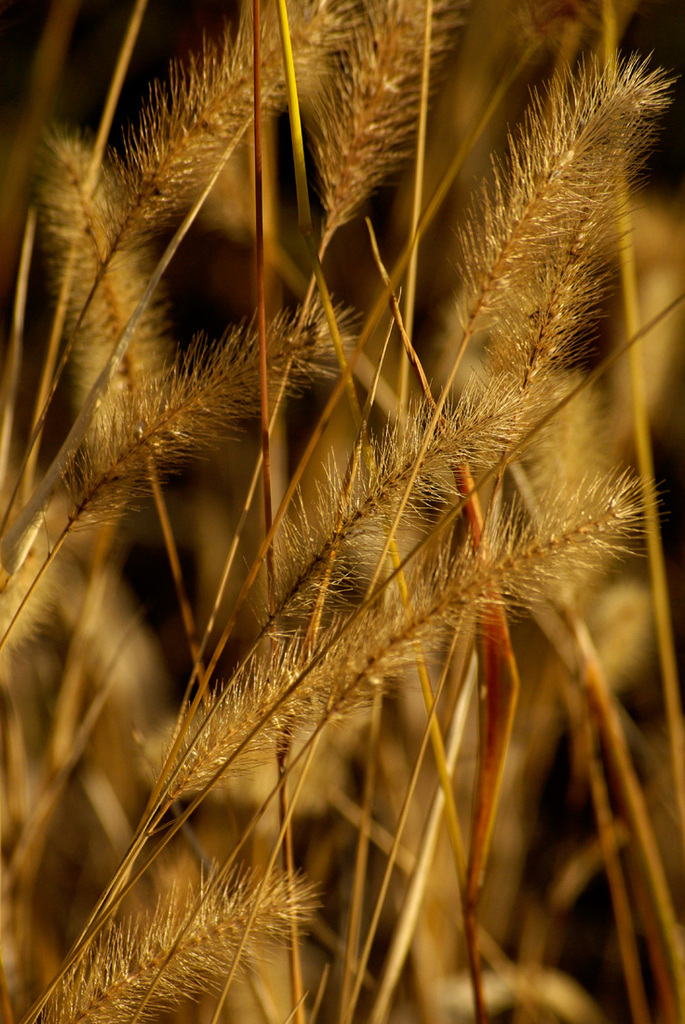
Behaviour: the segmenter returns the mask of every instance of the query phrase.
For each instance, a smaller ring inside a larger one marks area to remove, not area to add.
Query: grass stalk
[[[163,535],[175,590],[188,642],[189,649],[193,662],[198,662],[202,672],[200,649],[195,620],[191,604],[184,581],[182,568],[177,546],[162,489],[154,466],[150,466],[150,478],[154,500]]]
[[[626,984],[634,1024],[649,1024],[651,1018],[642,973],[627,889],[620,862],[618,841],[607,788],[591,723],[586,717],[585,723],[585,741],[588,747],[588,763],[593,802],[598,823],[598,834],[604,860],[608,884],[611,891]]]
[[[370,838],[370,825],[376,777],[376,772],[381,722],[382,697],[377,695],[373,706],[364,781],[364,787],[354,872],[354,884],[347,928],[343,983],[341,991],[340,1016],[341,1021],[350,1002],[354,971],[358,969],[358,952]]]
[[[404,319],[410,339],[413,333],[413,327],[416,296],[419,244],[417,232],[423,202],[424,176],[427,122],[430,85],[430,63],[433,9],[432,0],[426,0],[425,7],[424,34],[421,77],[421,95],[417,135],[410,235],[410,240],[417,239],[412,246],[407,273],[405,296]],[[406,416],[409,396],[409,365],[405,358],[401,358],[398,391],[398,404],[401,418]]]
[[[431,735],[431,722],[436,714],[437,703],[444,687],[446,675],[443,675],[428,715],[428,719],[423,730],[420,746],[406,791],[393,838],[393,843],[387,861],[373,912],[368,926],[367,935],[358,964],[356,981],[341,1024],[349,1024],[353,1017],[363,984],[364,974],[367,966],[380,916],[395,863],[397,851],[400,845],[420,770]]]
[[[605,681],[586,627],[578,620],[571,620],[571,625],[583,659],[583,684],[593,716],[596,720],[601,739],[629,826],[639,863],[640,878],[644,880],[649,911],[654,915],[654,923],[645,922],[649,937],[649,948],[664,1018],[674,1023],[681,1018],[683,1010],[683,972],[680,960],[676,935],[675,915],[663,867],[647,812],[644,798],[628,754],[625,740],[617,713],[607,692]]]
[[[12,329],[0,389],[0,486],[5,487],[9,456],[10,444],[16,406],[18,385],[23,351],[23,339],[28,278],[34,243],[36,223],[35,210],[30,210],[27,219],[21,253],[19,270],[13,310]]]
[[[655,625],[670,745],[671,763],[678,810],[679,828],[685,864],[685,733],[667,576],[660,529],[650,428],[644,385],[644,360],[642,344],[638,343],[630,349],[629,357],[636,453],[642,486]],[[640,326],[635,259],[628,213],[621,214],[621,233],[623,240],[620,250],[620,261],[626,328],[629,335],[636,334]]]
[[[368,1024],[382,1024],[387,1020],[393,995],[413,938],[425,891],[430,881],[431,870],[444,809],[444,787],[436,788],[427,822],[422,836],[420,850],[385,963]],[[473,694],[477,672],[476,658],[472,657],[467,671],[467,675],[459,691],[456,712],[453,717],[447,743],[446,756],[447,770],[453,775],[466,724],[467,713]]]
[[[639,342],[630,349],[628,358],[631,386],[633,419],[637,462],[641,478],[654,617],[668,727],[673,778],[677,803],[683,859],[685,865],[685,733],[667,576],[659,519],[649,415],[645,393],[643,344]],[[622,242],[619,248],[619,261],[624,315],[627,335],[631,336],[638,331],[641,323],[635,253],[627,190],[624,185],[618,199],[619,232]],[[615,5],[608,1],[603,7],[603,24],[604,44],[607,62],[615,63],[617,58],[618,32]]]

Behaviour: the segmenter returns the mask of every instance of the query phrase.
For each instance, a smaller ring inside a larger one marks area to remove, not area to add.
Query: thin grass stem
[[[31,208],[27,217],[20,258],[20,263],[14,301],[11,334],[0,387],[0,487],[4,490],[9,460],[11,436],[13,428],[23,351],[23,340],[29,271],[32,257],[36,225],[36,210]]]
[[[614,820],[591,721],[588,716],[585,720],[585,742],[587,746],[589,775],[594,807],[598,825],[598,835],[603,854],[607,879],[611,892],[627,990],[634,1024],[650,1024],[651,1016],[645,990],[628,894],[619,858],[618,842]]]
[[[639,342],[630,349],[629,359],[636,452],[642,486],[655,625],[668,727],[672,768],[679,822],[679,828],[685,864],[685,732],[668,585],[659,518],[649,420],[644,385],[644,362],[642,346]],[[621,216],[623,244],[620,249],[620,261],[626,328],[628,335],[635,334],[640,326],[637,289],[637,276],[628,214],[624,212]]]
[[[368,1024],[382,1024],[387,1020],[393,995],[413,939],[425,892],[430,882],[432,864],[445,805],[443,786],[438,786],[434,794],[428,819],[421,840],[420,848],[402,909],[397,922],[385,961],[372,1008],[368,1018]],[[460,689],[447,741],[446,752],[446,762],[449,773],[453,776],[466,725],[467,715],[476,683],[477,661],[474,654],[469,662],[465,679]],[[451,662],[448,657],[446,666]]]
[[[428,106],[430,90],[430,66],[433,8],[433,0],[425,0],[424,34],[421,77],[421,91],[416,148],[411,221],[409,237],[412,241],[417,238],[412,248],[408,266],[405,293],[404,319],[410,339],[413,333],[418,267],[418,258],[420,239],[416,237],[423,201]],[[399,382],[397,387],[399,414],[402,420],[406,415],[409,397],[409,365],[406,358],[401,357]]]
[[[400,812],[393,839],[393,843],[388,858],[372,915],[368,926],[367,935],[357,967],[357,977],[341,1024],[351,1024],[363,984],[364,974],[367,966],[395,863],[396,853],[399,848],[423,761],[431,736],[431,723],[436,715],[437,704],[444,688],[446,677],[446,671],[441,678],[424,727],[420,744]]]

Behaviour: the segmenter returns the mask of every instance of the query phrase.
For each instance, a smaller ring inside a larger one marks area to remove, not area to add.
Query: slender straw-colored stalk
[[[75,252],[73,248],[69,255],[57,303],[48,346],[48,352],[44,361],[34,412],[33,427],[13,491],[5,509],[0,531],[4,532],[13,506],[21,485],[21,489],[24,506],[30,502],[30,491],[34,481],[34,472],[38,457],[38,449],[46,417],[60,379],[69,359],[76,336],[84,315],[104,275],[104,266],[99,269],[88,296],[71,335],[66,344],[56,371],[53,373],[58,346],[67,312],[69,296],[73,282],[73,274],[75,262]],[[47,501],[52,494],[48,494]]]
[[[104,153],[117,106],[143,20],[148,0],[136,0],[128,22],[124,39],[118,50],[116,63],[106,98],[93,147],[92,159],[85,182],[86,195],[92,196],[96,187]]]
[[[311,1011],[309,1018],[309,1024],[317,1024],[318,1018],[330,972],[330,968],[327,963],[322,972],[318,987]]]
[[[402,909],[399,915],[367,1024],[383,1024],[387,1019],[392,998],[395,990],[414,935],[425,892],[430,882],[432,864],[444,810],[444,789],[438,785],[433,798],[428,819],[421,840],[420,849]],[[467,715],[476,681],[477,671],[477,660],[472,657],[460,692],[447,741],[446,760],[448,771],[453,774],[466,725]]]
[[[649,418],[644,383],[643,345],[639,343],[629,349],[629,366],[633,407],[633,419],[637,460],[642,484],[653,607],[664,696],[683,859],[685,866],[685,731],[668,584],[659,519]],[[620,191],[618,202],[619,233],[622,241],[618,251],[626,332],[630,336],[636,333],[640,326],[638,287],[635,253],[626,190],[624,185]],[[617,35],[616,12],[612,0],[608,0],[602,5],[604,46],[607,63],[615,64],[617,57]]]
[[[395,863],[396,855],[399,848],[426,751],[431,737],[431,723],[436,715],[437,704],[444,687],[447,676],[447,666],[440,680],[433,703],[428,713],[415,763],[407,787],[393,838],[393,844],[388,856],[383,876],[369,924],[366,938],[357,967],[357,978],[341,1024],[348,1024],[352,1021],[363,984],[366,970]],[[447,768],[447,759],[446,754],[444,760]]]
[[[417,133],[411,224],[409,237],[411,241],[416,237],[423,201],[423,187],[425,163],[427,119],[430,88],[430,63],[432,28],[433,0],[425,0],[424,41],[423,46],[421,80],[421,92]],[[407,273],[405,292],[404,321],[410,338],[412,337],[415,310],[419,239],[412,246]],[[405,417],[409,398],[409,363],[403,350],[400,356],[400,373],[398,391],[398,400],[400,419]]]
[[[350,998],[354,972],[358,967],[357,960],[368,857],[372,804],[374,795],[382,713],[382,696],[379,691],[375,698],[371,717],[365,769],[362,811],[355,861],[353,889],[348,920],[343,979],[341,988],[340,1013],[341,1021]]]
[[[265,534],[269,533],[272,523],[271,466],[268,397],[268,372],[266,356],[266,328],[262,154],[260,58],[260,0],[253,0],[253,47],[255,234],[257,289],[257,314],[259,334],[259,367],[264,519]],[[295,1014],[298,1024],[304,1024],[302,1001],[303,990],[297,921],[294,912],[291,918],[291,936],[290,969],[292,998],[296,1007]],[[291,820],[288,805],[287,784],[280,790],[279,809],[283,838],[283,854],[288,878],[294,878]],[[266,564],[269,614],[273,616],[275,609],[275,566],[273,544],[266,551]],[[276,755],[279,773],[284,773],[290,739],[285,735],[279,743]]]
[[[644,383],[645,370],[642,347],[639,343],[630,349],[629,360],[636,452],[642,487],[654,615],[670,746],[671,762],[684,865],[685,861],[685,732],[668,585],[656,494],[653,457],[649,420]],[[623,242],[620,251],[620,260],[626,327],[628,335],[636,333],[640,325],[637,290],[637,277],[628,213],[621,214]]]
[[[614,910],[618,938],[633,1024],[650,1024],[651,1016],[645,990],[628,894],[619,856],[619,850],[615,824],[594,731],[586,708],[583,725],[589,777],[598,829],[598,836],[601,847]]]
[[[266,322],[264,254],[263,181],[262,156],[261,81],[260,68],[260,37],[261,31],[260,0],[253,0],[253,27],[254,157],[255,245],[257,292],[257,317],[259,341],[259,364],[263,495],[265,532],[269,532],[272,520],[270,443],[269,438],[268,376],[266,348]],[[274,609],[274,562],[273,547],[269,546],[266,558],[270,614]]]
[[[154,465],[150,462],[150,479],[156,508],[161,527],[178,602],[188,642],[190,652],[193,662],[200,661],[200,651],[196,625],[192,607],[183,578],[183,573],[179,555],[163,492]]]
[[[287,8],[285,0],[278,0],[278,16],[289,110],[290,114],[289,119],[294,162],[298,212],[298,225],[300,232],[305,238],[313,233],[313,225],[309,197],[309,190],[306,171],[305,150],[301,122],[299,116],[299,107],[294,59],[290,34]]]
[[[685,986],[677,936],[676,918],[664,870],[646,807],[645,800],[630,759],[617,711],[610,696],[587,628],[581,620],[569,613],[568,619],[582,658],[582,681],[591,712],[597,723],[598,730],[631,834],[641,880],[647,890],[643,908],[653,920],[643,921],[648,935],[648,946],[656,985],[665,1019],[672,1024],[682,1020],[685,1009]]]
[[[0,488],[4,490],[10,451],[10,447],[23,349],[23,338],[29,269],[32,257],[36,223],[36,210],[32,207],[27,218],[20,259],[20,263],[14,302],[11,334],[0,387]]]
[[[0,653],[2,652],[11,637],[13,629],[33,596],[35,591],[61,549],[69,534],[69,528],[65,527],[52,545],[48,555],[28,587],[3,636],[0,637]]]
[[[256,896],[252,918],[248,920],[232,966],[225,983],[211,1019],[210,1024],[218,1024],[223,1006],[229,989],[235,977],[243,947],[247,940],[259,903],[260,894],[267,882],[274,867],[284,842],[287,831],[290,827],[295,807],[311,765],[321,733],[317,733],[308,748],[302,770],[298,779],[278,835],[275,842],[264,872],[264,876]],[[296,1019],[304,1021],[304,994],[303,989],[298,996],[294,1008]]]

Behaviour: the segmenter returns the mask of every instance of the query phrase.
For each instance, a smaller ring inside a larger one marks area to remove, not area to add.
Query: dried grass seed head
[[[121,390],[104,403],[88,434],[88,444],[77,451],[67,467],[64,478],[70,500],[72,522],[90,522],[95,518],[108,518],[118,515],[136,498],[149,491],[152,470],[161,477],[178,470],[189,457],[213,444],[221,431],[232,431],[259,408],[258,338],[254,323],[230,329],[218,343],[211,345],[200,334],[185,355],[158,375],[139,374],[126,390]],[[322,314],[315,308],[304,321],[299,313],[280,313],[268,327],[267,344],[271,367],[272,402],[276,397],[282,381],[287,376],[290,393],[315,371],[323,337]]]
[[[320,96],[315,107],[312,147],[318,179],[318,187],[327,215],[325,230],[326,237],[351,218],[359,207],[411,151],[421,99],[421,72],[424,40],[425,6],[416,0],[372,0],[366,7],[363,19],[340,56],[340,66],[328,89]],[[431,55],[433,79],[438,65],[452,43],[456,26],[460,23],[464,5],[454,0],[436,0],[432,6]]]
[[[112,158],[119,193],[124,197],[112,237],[112,245],[125,244],[128,238],[158,231],[196,196],[227,153],[235,148],[253,123],[252,30],[250,7],[246,6],[234,40],[228,30],[220,44],[206,43],[201,54],[192,57],[187,65],[172,64],[168,84],[157,82],[151,87],[147,105],[142,109],[138,126],[128,129],[124,153]],[[355,4],[350,0],[299,0],[289,8],[290,28],[299,86],[305,93],[322,79],[329,55],[337,51],[355,25]],[[265,7],[261,39],[262,113],[281,111],[285,105],[285,91],[276,4]]]
[[[185,998],[196,998],[205,990],[219,991],[230,968],[255,904],[258,908],[240,961],[245,967],[264,957],[275,944],[287,943],[293,918],[301,924],[311,915],[314,903],[312,887],[274,871],[261,892],[256,874],[236,871],[221,883],[203,879],[196,890],[174,888],[160,899],[151,916],[142,915],[122,925],[114,924],[90,946],[87,953],[57,987],[45,1008],[42,1020],[46,1024],[123,1024],[133,1016],[154,981],[155,991],[141,1018],[147,1021],[164,1009],[175,1007]]]
[[[108,167],[101,168],[99,183],[91,194],[88,184],[92,160],[92,145],[82,137],[59,130],[49,135],[43,148],[38,177],[37,196],[56,293],[63,287],[68,288],[65,332],[68,338],[76,331],[75,341],[70,358],[73,401],[78,411],[142,297],[154,264],[154,256],[146,245],[120,250],[107,263],[103,262],[107,251],[107,225],[111,215],[104,197]],[[160,374],[173,349],[168,326],[168,306],[163,290],[157,289],[147,306],[111,386],[111,393],[135,387],[137,377]]]
[[[622,178],[633,183],[654,134],[656,117],[665,109],[669,79],[661,72],[651,72],[635,58],[602,70],[595,62],[581,68],[577,76],[564,75],[552,83],[547,100],[535,97],[520,133],[511,137],[508,160],[496,168],[493,188],[482,194],[480,211],[473,214],[462,235],[463,322],[471,323],[484,312],[494,317],[537,290],[535,283],[542,269],[542,283],[561,258],[590,258],[585,286],[594,289],[592,270],[605,251],[605,230],[615,219],[617,184]]]

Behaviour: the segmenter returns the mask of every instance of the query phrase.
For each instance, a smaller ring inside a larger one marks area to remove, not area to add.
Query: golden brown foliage
[[[266,307],[254,308],[252,211],[232,238],[199,211],[220,175],[222,194],[254,158],[253,7],[232,4],[232,17],[151,83],[106,152],[63,116],[39,145],[2,387],[3,523],[0,533],[0,691],[2,886],[0,945],[0,1016],[10,1024],[126,1024],[156,1020],[239,1020],[450,1021],[461,1013],[465,981],[479,1024],[503,1009],[553,1019],[683,1019],[685,984],[675,908],[682,896],[682,856],[660,802],[685,833],[677,696],[666,687],[674,786],[661,775],[664,718],[648,685],[637,698],[630,681],[655,669],[634,636],[650,638],[643,568],[635,566],[649,494],[621,448],[609,366],[628,346],[610,297],[621,257],[627,307],[631,296],[628,217],[673,86],[669,76],[641,58],[608,52],[617,30],[609,5],[514,4],[506,53],[484,51],[482,90],[491,97],[455,142],[463,100],[454,89],[473,12],[460,0],[292,0],[286,6],[295,62],[289,67],[276,2],[262,4],[260,60],[266,203]],[[276,156],[287,115],[287,72],[297,80],[323,209],[311,283],[304,280],[305,251],[295,234],[289,148]],[[608,892],[590,943],[577,905],[600,873]],[[423,125],[448,149],[426,169],[438,190],[426,200],[422,187]],[[419,237],[404,223],[398,249],[397,222],[415,188]],[[608,977],[594,981],[572,949],[588,946]],[[397,395],[407,354],[418,380],[408,403]],[[488,164],[477,139],[507,139]],[[484,183],[458,179],[468,157]],[[354,225],[365,213],[377,248]],[[639,739],[641,776],[626,736]],[[21,408],[30,386],[36,408]]]

